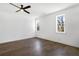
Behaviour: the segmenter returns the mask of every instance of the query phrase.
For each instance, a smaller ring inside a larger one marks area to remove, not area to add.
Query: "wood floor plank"
[[[7,43],[1,44],[0,45],[0,56],[79,56],[79,48],[74,47],[66,45],[51,41],[39,38],[35,37],[34,38],[26,39],[21,40]]]

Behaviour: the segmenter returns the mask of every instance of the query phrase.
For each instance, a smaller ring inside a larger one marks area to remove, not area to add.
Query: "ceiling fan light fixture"
[[[23,7],[24,5],[21,4],[20,7],[12,3],[8,3],[10,4],[20,9],[15,12],[23,11],[29,14],[31,13],[26,10],[27,9],[32,7],[30,5]]]

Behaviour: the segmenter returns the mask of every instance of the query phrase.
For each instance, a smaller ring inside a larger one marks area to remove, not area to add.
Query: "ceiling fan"
[[[23,7],[22,3],[20,6],[20,7],[12,3],[8,3],[10,4],[20,9],[15,12],[18,12],[22,10],[27,13],[29,14],[31,13],[26,10],[27,9],[32,7],[30,5]]]

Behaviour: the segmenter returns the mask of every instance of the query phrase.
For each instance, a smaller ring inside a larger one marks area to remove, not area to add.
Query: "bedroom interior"
[[[78,29],[79,21],[79,3],[0,3],[0,56],[79,56],[79,27]]]

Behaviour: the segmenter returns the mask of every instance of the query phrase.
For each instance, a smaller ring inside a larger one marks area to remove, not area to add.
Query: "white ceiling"
[[[67,8],[76,4],[76,3],[14,3],[15,5],[20,6],[22,4],[25,6],[30,5],[31,5],[31,8],[27,10],[30,11],[31,14],[28,16],[33,16],[37,17],[40,16],[51,13],[61,10],[65,8]],[[15,14],[13,13],[20,15],[28,15],[28,14],[22,11],[21,11],[17,13],[14,11],[19,10],[17,8],[13,6],[8,3],[0,3],[0,12],[11,13]]]

